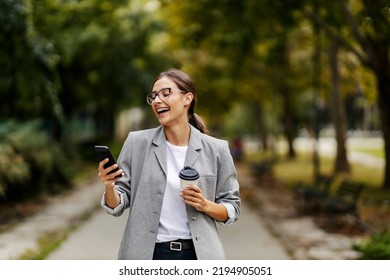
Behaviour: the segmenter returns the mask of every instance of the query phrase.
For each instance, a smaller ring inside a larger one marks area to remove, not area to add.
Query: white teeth
[[[170,109],[166,107],[163,108],[158,108],[155,110],[159,113],[166,111],[167,111]]]

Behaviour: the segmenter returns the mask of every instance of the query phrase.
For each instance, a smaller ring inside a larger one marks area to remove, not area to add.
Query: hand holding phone
[[[94,148],[98,156],[99,162],[103,161],[103,160],[107,158],[110,160],[104,165],[104,169],[105,169],[115,164],[116,164],[116,162],[109,149],[107,146],[100,146],[98,145],[94,147]],[[117,172],[119,169],[119,167],[116,168],[108,173],[106,174],[111,174]],[[119,178],[123,175],[121,174],[116,177],[117,178]]]

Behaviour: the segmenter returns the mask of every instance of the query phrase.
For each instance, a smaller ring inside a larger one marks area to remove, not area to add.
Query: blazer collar
[[[166,139],[166,137],[164,131],[163,126],[160,126],[156,128],[157,130],[153,139],[152,142],[154,145],[159,146],[164,143],[165,143]]]
[[[167,163],[166,142],[166,138],[164,133],[163,126],[159,126],[157,129],[153,139],[152,138],[152,142],[154,146],[154,152],[157,159],[162,170],[163,170],[166,176],[167,172]]]
[[[197,159],[202,146],[201,143],[201,139],[202,135],[201,132],[191,125],[189,123],[190,129],[190,137],[185,162],[185,166],[193,166]],[[166,143],[166,137],[164,131],[163,126],[159,126],[153,139],[152,142],[156,147],[155,154],[163,171],[167,174],[167,166]]]
[[[189,125],[191,130],[190,133],[189,145],[187,151],[185,162],[185,166],[190,166],[192,167],[196,161],[199,155],[199,153],[201,149],[201,139],[202,135],[200,131],[191,125]]]
[[[197,151],[201,149],[201,141],[202,133],[197,129],[190,124],[189,123],[190,128],[190,132],[189,147],[191,147],[195,150],[197,150]],[[164,143],[165,143],[166,139],[163,126],[159,126],[153,139],[152,142],[154,145],[159,146]]]

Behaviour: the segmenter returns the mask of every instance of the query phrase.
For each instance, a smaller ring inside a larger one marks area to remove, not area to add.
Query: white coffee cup
[[[196,185],[198,184],[199,174],[197,170],[188,166],[185,166],[179,173],[181,188],[185,188],[188,184]]]

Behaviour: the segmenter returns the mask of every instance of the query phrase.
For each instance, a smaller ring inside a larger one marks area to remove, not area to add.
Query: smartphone
[[[104,165],[104,167],[105,169],[113,165],[114,164],[116,164],[116,161],[112,155],[108,147],[106,146],[100,146],[98,145],[94,147],[95,151],[96,152],[98,156],[99,162],[107,158],[110,160]],[[113,170],[108,173],[109,174],[113,173],[119,170],[119,167]],[[119,175],[116,177],[120,177],[123,175]]]

